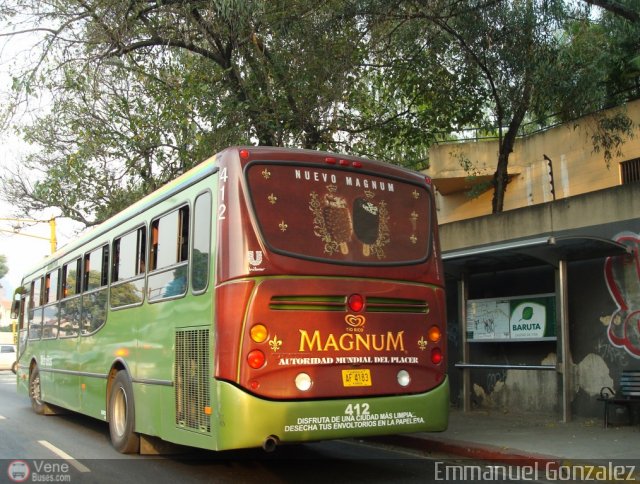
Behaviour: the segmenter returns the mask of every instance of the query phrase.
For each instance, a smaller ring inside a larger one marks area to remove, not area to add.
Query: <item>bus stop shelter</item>
[[[471,407],[471,379],[470,370],[475,368],[484,369],[555,371],[561,376],[561,396],[562,422],[571,421],[571,353],[569,327],[568,280],[568,264],[571,262],[629,254],[628,248],[624,245],[609,239],[590,236],[563,236],[547,235],[538,237],[515,240],[451,251],[444,251],[442,255],[445,273],[456,280],[458,285],[458,307],[460,324],[462,360],[454,365],[462,371],[462,385],[463,409],[466,413]],[[557,335],[557,365],[491,365],[470,361],[470,352],[467,328],[467,304],[469,292],[470,276],[477,274],[491,273],[516,269],[526,269],[542,265],[553,266],[555,275],[555,284]]]

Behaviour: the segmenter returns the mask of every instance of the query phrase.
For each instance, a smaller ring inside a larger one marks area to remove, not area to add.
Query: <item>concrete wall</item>
[[[636,184],[629,184],[602,190],[549,203],[459,221],[440,225],[440,239],[443,252],[478,246],[521,238],[534,237],[544,234],[550,234],[561,231],[574,230],[633,219],[640,215],[640,187]]]
[[[506,192],[504,210],[511,210],[548,202],[553,200],[546,156],[552,160],[556,199],[565,198],[619,185],[620,181],[619,163],[640,156],[640,135],[627,140],[622,147],[622,155],[614,158],[608,166],[602,153],[595,153],[591,139],[596,121],[594,117],[587,117],[575,123],[568,123],[528,137],[518,139],[509,160],[509,172],[512,176]],[[430,149],[430,167],[426,172],[441,189],[437,194],[438,220],[443,224],[485,215],[491,213],[492,190],[488,189],[473,199],[467,189],[473,182],[470,176],[486,176],[475,180],[484,180],[494,173],[498,152],[498,143],[494,140],[449,144],[440,144]],[[635,123],[636,132],[640,134],[640,100],[635,100],[622,108]],[[458,179],[458,190],[452,187],[453,179]],[[465,160],[465,166],[461,166],[461,160]]]

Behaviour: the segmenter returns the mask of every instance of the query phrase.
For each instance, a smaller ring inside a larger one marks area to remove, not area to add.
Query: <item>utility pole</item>
[[[52,255],[57,249],[56,226],[55,216],[49,220],[50,230],[50,236],[48,237],[41,236],[30,234],[23,233],[18,229],[10,230],[0,229],[0,232],[4,232],[29,237],[47,240],[50,242],[50,248]],[[29,219],[1,218],[0,218],[0,221],[7,221],[23,223],[43,223],[37,220]]]
[[[56,223],[54,216],[49,220],[50,232],[49,237],[40,236],[31,234],[22,233],[18,227],[13,230],[0,229],[0,232],[2,232],[40,239],[49,241],[50,245],[51,255],[57,250]],[[4,218],[0,217],[0,221],[5,221],[21,223],[42,223],[41,221],[29,219]],[[12,321],[12,329],[14,341],[14,344],[17,344],[17,325],[16,321]]]

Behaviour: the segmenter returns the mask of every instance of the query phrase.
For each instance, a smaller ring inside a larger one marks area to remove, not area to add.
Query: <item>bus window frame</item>
[[[148,250],[148,227],[146,223],[142,223],[127,231],[113,237],[111,244],[111,273],[109,277],[109,300],[108,302],[110,311],[117,311],[129,308],[140,306],[145,302],[146,298],[147,280],[146,281],[147,269],[146,261]],[[116,252],[116,243],[131,234],[136,234],[136,274],[132,276],[114,281],[116,273],[116,264],[119,260],[120,252],[121,249],[119,245]],[[113,288],[117,288],[123,285],[139,281],[143,281],[141,294],[143,294],[139,302],[117,306],[113,305],[111,299]],[[143,230],[144,244],[145,246],[141,248],[141,242],[140,231]]]
[[[191,212],[191,231],[189,245],[189,249],[190,255],[188,259],[190,263],[188,274],[191,291],[193,295],[200,295],[206,293],[209,288],[211,279],[211,263],[213,256],[212,244],[213,236],[213,229],[214,197],[211,189],[206,189],[194,196],[193,201],[193,206]],[[208,258],[206,283],[202,289],[194,289],[194,279],[195,261],[193,260],[194,254],[194,249],[196,225],[196,209],[199,199],[205,195],[209,196],[208,238]]]
[[[80,294],[81,298],[81,311],[79,333],[81,337],[85,337],[94,335],[106,326],[109,312],[109,284],[111,251],[111,241],[107,240],[98,244],[91,249],[84,252],[81,257],[82,261],[82,290]],[[101,291],[106,291],[105,318],[101,325],[91,331],[85,331],[84,327],[85,305],[85,299]],[[90,266],[91,256],[95,251],[102,251],[100,263],[101,270],[100,279],[100,286],[88,289],[89,275],[85,273]],[[105,248],[106,250],[106,258],[105,255]]]
[[[184,297],[188,294],[190,288],[189,279],[190,267],[192,230],[191,217],[193,212],[190,200],[184,200],[158,215],[152,218],[149,223],[150,230],[148,266],[146,276],[146,301],[150,304],[176,299]],[[159,230],[159,223],[162,218],[174,213],[178,212],[178,221],[176,235],[176,262],[167,266],[157,267],[158,263],[158,253],[159,237],[162,235]],[[155,277],[185,267],[185,286],[183,291],[179,293],[166,296],[161,295],[153,298],[150,293],[151,289],[151,281]],[[185,260],[180,260],[181,256],[181,250],[185,244],[183,230],[185,217],[188,223],[187,232],[187,239],[186,244],[187,252]],[[186,217],[180,214],[185,209],[187,209]]]
[[[62,272],[61,277],[61,295],[60,300],[64,300],[81,294],[82,290],[82,254],[71,259],[67,262],[61,265]],[[75,267],[76,275],[74,291],[72,295],[67,295],[67,284],[68,268],[74,264],[75,262]]]
[[[82,310],[81,306],[82,300],[82,265],[83,255],[81,254],[75,256],[61,265],[61,283],[60,312],[62,311],[62,305],[69,303],[75,299],[79,299],[80,315]],[[74,293],[66,296],[68,269],[74,265],[76,273]],[[78,338],[80,334],[80,322],[79,322],[74,334],[69,334],[61,335],[60,327],[61,321],[61,314],[59,315],[58,332],[58,339],[65,339]]]
[[[43,317],[42,310],[42,292],[44,281],[44,276],[39,275],[27,283],[28,287],[28,293],[26,318],[27,332],[27,339],[30,341],[40,341],[42,338],[42,321]],[[40,313],[40,332],[38,338],[32,337],[32,322],[37,311]],[[34,301],[35,287],[37,283],[39,284],[38,301]]]
[[[46,340],[57,339],[59,332],[60,310],[59,306],[60,298],[60,280],[61,270],[58,266],[56,269],[46,272],[44,279],[44,291],[43,306],[42,335],[41,339]],[[56,308],[55,324],[49,327],[54,335],[45,337],[45,316],[48,310],[54,307]],[[55,293],[55,299],[51,302],[51,276],[53,273],[57,273]]]

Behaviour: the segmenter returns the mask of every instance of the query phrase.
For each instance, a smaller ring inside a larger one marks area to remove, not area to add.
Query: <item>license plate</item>
[[[369,369],[352,369],[350,370],[342,370],[342,374],[343,386],[345,387],[368,386],[372,385],[371,377]]]

